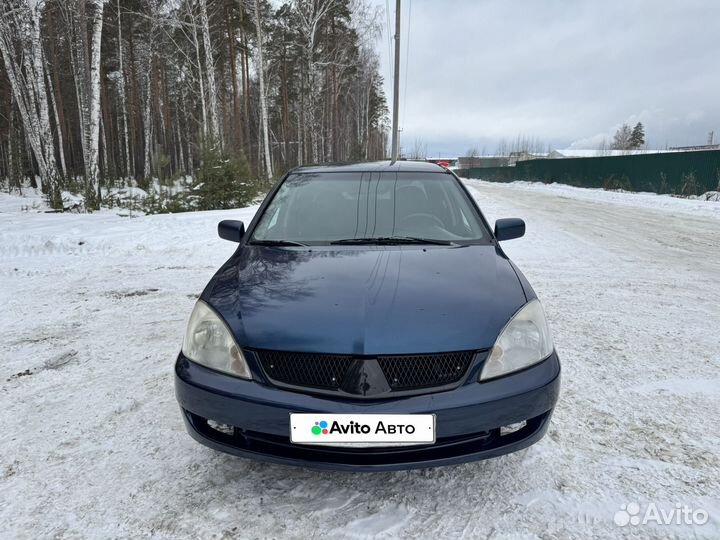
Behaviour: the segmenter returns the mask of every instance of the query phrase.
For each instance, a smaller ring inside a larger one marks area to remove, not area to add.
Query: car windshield
[[[444,244],[467,243],[487,243],[489,235],[468,196],[452,175],[442,173],[376,172],[372,173],[297,173],[287,178],[265,210],[255,230],[251,243],[281,244],[292,245],[298,243],[308,245],[335,243],[433,243]]]

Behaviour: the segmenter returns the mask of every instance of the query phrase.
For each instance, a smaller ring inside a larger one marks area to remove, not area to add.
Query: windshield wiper
[[[253,240],[249,242],[251,245],[268,246],[294,246],[307,247],[308,245],[297,241],[287,240]]]
[[[391,236],[389,237],[351,238],[332,241],[331,244],[336,245],[365,245],[363,244],[388,245],[415,244],[444,245],[457,245],[453,242],[448,240],[433,239],[407,236]]]

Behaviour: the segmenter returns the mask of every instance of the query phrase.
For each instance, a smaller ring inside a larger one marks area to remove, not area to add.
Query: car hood
[[[505,255],[493,246],[363,246],[323,247],[307,249],[243,246],[218,272],[203,294],[203,298],[223,316],[241,347],[292,351],[363,355],[427,353],[491,348],[507,320],[527,301],[519,280]]]

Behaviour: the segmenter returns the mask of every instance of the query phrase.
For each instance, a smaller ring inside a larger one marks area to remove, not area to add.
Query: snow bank
[[[668,212],[673,215],[686,214],[720,219],[720,204],[717,204],[718,198],[712,196],[713,192],[693,198],[687,198],[644,192],[609,191],[601,189],[583,188],[556,183],[546,184],[539,182],[516,181],[502,185],[496,189],[544,193],[552,194],[556,196],[605,204],[610,204]],[[489,190],[493,190],[495,186],[501,185],[497,183],[473,179],[463,179],[470,185],[482,186]]]
[[[15,191],[8,193],[4,191],[0,191],[0,214],[16,213],[23,212],[43,212],[48,209],[46,197],[38,190],[34,188],[23,188],[21,193]]]

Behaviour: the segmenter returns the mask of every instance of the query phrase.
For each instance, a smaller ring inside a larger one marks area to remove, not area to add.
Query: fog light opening
[[[527,425],[527,421],[523,420],[523,421],[515,423],[500,427],[500,435],[503,436],[511,434],[516,432],[522,429]]]
[[[220,423],[208,418],[207,423],[210,428],[221,433],[232,436],[234,433],[234,427],[231,425]]]

